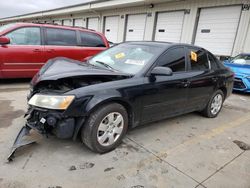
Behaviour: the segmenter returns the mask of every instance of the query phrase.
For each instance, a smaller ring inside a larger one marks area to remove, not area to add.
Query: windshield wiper
[[[99,61],[94,61],[102,65],[111,70],[115,70],[113,67],[103,62]]]

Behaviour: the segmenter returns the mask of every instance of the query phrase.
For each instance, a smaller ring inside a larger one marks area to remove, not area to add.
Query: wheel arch
[[[128,121],[129,119],[128,126],[129,128],[133,126],[134,118],[134,114],[132,106],[129,102],[120,97],[109,97],[111,98],[106,98],[102,100],[90,100],[86,106],[86,111],[85,118],[80,118],[79,124],[76,128],[74,132],[73,140],[77,140],[76,139],[81,131],[80,131],[83,127],[85,123],[89,117],[90,114],[102,106],[112,103],[117,103],[123,106],[126,110],[128,114]],[[83,120],[85,121],[80,121]]]
[[[228,94],[227,92],[227,88],[224,86],[217,88],[222,91],[224,95],[224,100],[225,100]]]
[[[129,122],[128,126],[131,127],[132,127],[133,123],[134,116],[133,109],[132,105],[127,101],[122,98],[118,97],[109,97],[111,98],[107,98],[94,104],[92,104],[92,105],[87,107],[87,116],[88,116],[93,112],[102,106],[112,103],[117,103],[123,106],[126,110],[128,114],[128,118]]]

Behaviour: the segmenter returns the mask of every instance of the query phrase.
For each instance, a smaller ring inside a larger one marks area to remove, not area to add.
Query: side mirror
[[[10,39],[8,37],[2,36],[0,38],[0,45],[3,45],[10,44]]]
[[[156,75],[161,76],[171,76],[173,73],[172,69],[168,67],[154,67],[152,71],[151,70],[151,75],[155,75],[156,77]]]
[[[233,61],[233,63],[238,64],[242,64],[242,65],[246,64],[246,60],[244,59],[237,59]]]

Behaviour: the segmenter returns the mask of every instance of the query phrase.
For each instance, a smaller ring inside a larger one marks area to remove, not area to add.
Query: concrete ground
[[[28,82],[26,81],[12,83],[12,81],[0,83],[0,188],[34,188],[38,187],[53,188],[105,187],[112,188],[166,188],[170,187],[177,188],[181,187],[186,188],[201,188],[205,187],[212,188],[250,188],[250,151],[243,151],[232,141],[237,140],[250,144],[250,95],[244,94],[233,94],[225,103],[220,115],[214,119],[205,118],[196,113],[189,114],[140,127],[130,131],[121,146],[112,152],[102,155],[93,153],[80,143],[69,140],[61,140],[51,137],[47,140],[32,132],[32,136],[38,138],[38,143],[21,149],[17,152],[15,160],[9,164],[5,162],[15,137],[26,120],[22,117],[26,109],[26,96],[28,92]]]

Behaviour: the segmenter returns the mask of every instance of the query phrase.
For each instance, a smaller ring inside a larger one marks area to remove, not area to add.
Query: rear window
[[[212,54],[208,53],[208,57],[210,64],[212,70],[216,70],[216,69],[220,68],[218,64],[217,65],[217,60],[215,58]]]
[[[189,48],[188,54],[189,52],[189,57],[191,65],[191,69],[194,70],[198,71],[202,70],[206,70],[209,69],[209,65],[208,58],[206,51],[202,50],[204,49],[196,48]]]
[[[67,46],[75,46],[77,45],[77,41],[76,32],[72,30],[60,29],[51,28],[47,28],[46,31],[46,44],[49,45]]]
[[[106,46],[102,38],[102,37],[97,34],[89,32],[80,32],[81,44],[81,46],[96,47],[106,47]]]

